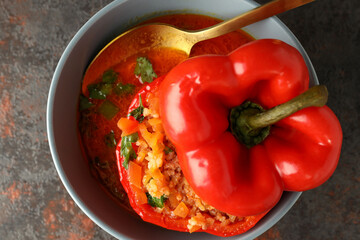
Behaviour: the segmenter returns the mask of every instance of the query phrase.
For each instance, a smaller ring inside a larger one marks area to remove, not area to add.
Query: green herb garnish
[[[92,84],[88,85],[89,97],[89,98],[94,99],[106,99],[107,95],[111,93],[113,86],[118,76],[118,73],[117,73],[111,69],[105,71],[102,76],[102,81],[99,83]]]
[[[130,135],[122,137],[121,141],[121,145],[120,154],[124,159],[123,163],[122,164],[125,169],[128,169],[128,164],[130,159],[131,160],[136,159],[137,155],[132,146],[132,143],[134,143],[139,139],[138,134],[137,132]]]
[[[140,75],[142,83],[146,82],[150,83],[154,80],[152,79],[157,77],[157,76],[153,69],[151,62],[146,58],[144,57],[138,57],[136,61],[137,61],[136,68],[135,66],[134,74],[139,76]]]
[[[119,110],[119,108],[114,104],[110,101],[109,100],[105,100],[99,107],[98,112],[103,115],[106,119],[110,120],[116,115]]]
[[[166,154],[169,154],[170,152],[174,152],[173,151],[170,147],[166,146],[164,150],[165,155]]]
[[[106,96],[110,94],[112,89],[112,84],[106,83],[102,83],[103,82],[99,83],[93,84],[88,85],[89,97],[91,99],[106,99]]]
[[[164,203],[167,199],[168,198],[164,195],[163,195],[159,198],[151,196],[147,191],[146,195],[148,200],[148,204],[152,206],[153,207],[157,207],[162,208],[164,207]]]
[[[133,93],[134,89],[135,89],[135,85],[131,84],[128,84],[118,83],[113,90],[114,90],[115,94],[120,95],[125,94],[129,94]]]
[[[135,119],[136,120],[140,122],[141,123],[144,119],[143,113],[144,109],[144,107],[142,101],[141,94],[139,94],[139,107],[138,107],[130,112],[128,115],[128,117],[131,116],[133,116]]]
[[[93,106],[94,104],[90,102],[88,98],[87,98],[81,94],[80,97],[79,106],[79,110],[82,111],[89,108]]]
[[[114,71],[115,70],[110,69],[106,71],[105,71],[102,76],[102,82],[107,83],[115,83],[116,79],[117,80],[118,75],[119,74]]]
[[[111,130],[110,133],[109,132],[106,136],[105,134],[104,140],[105,144],[109,147],[112,148],[116,146],[117,142],[115,138],[115,134],[113,130]]]
[[[105,169],[109,168],[109,162],[107,161],[101,161],[99,157],[96,156],[93,161],[94,162],[92,162],[94,166],[95,164],[95,167],[103,169]]]

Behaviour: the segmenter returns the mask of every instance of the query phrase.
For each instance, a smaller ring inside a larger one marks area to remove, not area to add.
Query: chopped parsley
[[[153,79],[157,77],[156,73],[154,72],[153,67],[151,63],[147,58],[143,57],[138,57],[136,61],[137,61],[137,63],[134,72],[135,75],[140,76],[140,79],[142,83],[146,82],[150,83],[154,80]]]
[[[98,111],[99,113],[103,115],[106,119],[110,120],[118,113],[119,109],[115,104],[108,100],[106,100],[99,106]]]
[[[167,145],[164,150],[165,155],[166,154],[168,154],[174,151],[169,147]]]
[[[133,116],[135,119],[136,120],[140,122],[141,123],[144,119],[143,113],[144,111],[144,107],[142,101],[141,94],[139,94],[139,107],[138,107],[130,112],[128,115],[128,117],[131,116]]]
[[[109,162],[107,161],[101,161],[99,157],[96,156],[94,160],[92,162],[93,165],[98,168],[104,169],[108,169],[109,167]]]
[[[106,96],[110,94],[112,90],[112,84],[100,82],[101,83],[92,84],[88,85],[89,97],[91,99],[106,99]]]
[[[127,84],[120,83],[116,84],[116,85],[113,90],[114,90],[115,94],[119,95],[128,94],[132,94],[135,88],[135,85],[131,84]]]
[[[148,200],[148,204],[152,206],[153,207],[157,207],[162,208],[164,207],[164,203],[167,199],[168,198],[164,195],[163,195],[159,198],[151,196],[147,191],[146,194]]]
[[[106,83],[110,83],[111,84],[116,82],[114,81],[116,81],[118,77],[118,72],[117,74],[114,70],[110,69],[106,71],[105,71],[102,76],[102,82]]]
[[[79,110],[82,111],[87,109],[93,106],[94,104],[90,102],[88,98],[87,98],[81,94],[80,97],[79,106]]]
[[[111,69],[110,69],[106,71],[105,71],[102,76],[102,81],[98,83],[88,85],[89,97],[89,98],[94,99],[106,99],[107,95],[109,95],[111,92],[113,88],[113,84],[114,84],[118,77],[118,73]]]
[[[139,139],[138,134],[137,132],[130,135],[122,137],[121,141],[121,145],[120,154],[124,159],[123,164],[122,164],[125,169],[128,169],[128,164],[130,160],[136,159],[137,155],[135,151],[132,146],[132,143],[134,143]]]
[[[104,136],[104,141],[106,145],[107,146],[111,148],[115,147],[117,143],[116,139],[115,138],[115,134],[113,130],[111,130],[109,134],[108,132],[108,134]]]

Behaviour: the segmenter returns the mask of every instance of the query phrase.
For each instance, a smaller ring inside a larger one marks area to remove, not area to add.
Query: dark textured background
[[[79,28],[94,14],[111,1],[31,0],[0,0],[0,239],[113,239],[110,235],[99,228],[74,204],[61,183],[53,164],[48,145],[45,120],[47,95],[54,69],[65,47]],[[317,0],[316,2],[279,16],[298,38],[309,55],[321,83],[327,85],[330,95],[328,104],[339,117],[344,131],[344,138],[342,152],[338,168],[329,181],[319,188],[304,193],[300,199],[283,219],[258,239],[360,239],[360,191],[359,187],[360,137],[360,86],[360,4],[360,0]]]

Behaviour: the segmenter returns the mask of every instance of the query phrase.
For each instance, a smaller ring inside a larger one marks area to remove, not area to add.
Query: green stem
[[[302,109],[313,106],[320,107],[324,106],[326,104],[328,97],[328,93],[327,88],[323,85],[317,85],[307,90],[307,91],[300,95],[287,102],[282,104],[260,113],[247,117],[246,121],[248,126],[253,129],[261,128],[272,125],[277,122],[284,118],[285,118]]]
[[[302,94],[287,102],[267,110],[265,110],[257,104],[250,102],[246,102],[239,106],[232,109],[230,115],[230,127],[233,134],[237,139],[245,144],[249,148],[262,142],[270,133],[270,126],[283,119],[302,109],[313,106],[320,107],[324,106],[326,104],[328,97],[328,92],[325,86],[319,85],[311,88]]]

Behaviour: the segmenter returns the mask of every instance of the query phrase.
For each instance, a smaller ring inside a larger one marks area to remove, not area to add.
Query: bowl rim
[[[86,32],[90,29],[93,24],[104,16],[116,6],[124,3],[128,0],[115,0],[101,9],[90,18],[77,32],[66,47],[59,60],[53,75],[51,82],[47,101],[46,116],[47,133],[51,155],[58,174],[65,188],[71,197],[81,210],[94,222],[113,237],[124,239],[126,237],[112,227],[107,224],[94,214],[80,198],[67,177],[61,164],[56,145],[52,120],[53,114],[53,107],[56,90],[60,77],[60,75],[69,56],[78,42]],[[272,215],[268,214],[258,222],[267,221],[261,229],[252,229],[240,235],[245,239],[252,239],[262,234],[274,225],[289,211],[302,194],[301,192],[292,192],[290,196],[286,196],[288,198],[286,206],[285,204],[276,205],[269,213],[276,210],[276,213]],[[278,17],[275,16],[270,18],[275,21],[280,27],[284,29],[287,33],[294,41],[298,50],[303,56],[309,71],[309,73],[313,79],[315,84],[319,84],[316,73],[308,55],[296,37],[290,30]],[[261,5],[251,0],[244,0],[248,3],[253,7]]]

